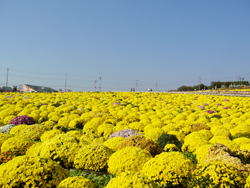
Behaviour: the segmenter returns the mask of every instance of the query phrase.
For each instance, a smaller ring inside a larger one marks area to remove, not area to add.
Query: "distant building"
[[[57,90],[47,87],[40,86],[36,86],[27,84],[25,84],[22,86],[23,87],[19,89],[19,91],[24,92],[57,92]]]
[[[0,89],[2,92],[10,92],[14,90],[10,87],[4,86]]]

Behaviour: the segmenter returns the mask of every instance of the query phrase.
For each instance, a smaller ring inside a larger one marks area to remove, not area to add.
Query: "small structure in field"
[[[20,90],[22,92],[57,92],[57,90],[47,87],[42,86],[38,86],[26,84],[24,84]]]

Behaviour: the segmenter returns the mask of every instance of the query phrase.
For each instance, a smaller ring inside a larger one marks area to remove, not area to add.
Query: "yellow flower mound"
[[[98,136],[104,137],[106,139],[113,133],[114,125],[105,123],[101,125],[97,128],[97,132]]]
[[[96,187],[94,183],[90,180],[86,178],[79,176],[75,176],[77,177],[69,177],[65,179],[59,184],[57,188],[94,188]]]
[[[221,136],[230,137],[231,136],[230,131],[226,128],[222,126],[213,126],[211,129],[212,134],[215,136]]]
[[[11,137],[11,135],[3,133],[0,133],[0,150],[1,152],[1,147],[4,142],[9,138]]]
[[[50,158],[55,161],[59,161],[62,166],[67,167],[71,167],[73,163],[75,155],[79,148],[78,141],[76,138],[69,135],[63,134],[59,134],[61,135],[57,135],[51,139],[43,142],[40,144],[36,144],[36,146],[30,148],[27,152],[28,155],[31,155],[38,156],[46,158]]]
[[[166,144],[164,147],[163,151],[168,152],[179,151],[179,148],[174,144]]]
[[[213,136],[211,132],[208,130],[202,130],[195,132],[191,133],[185,137],[183,146],[182,147],[182,151],[186,151],[187,150],[191,152],[193,152],[199,147],[202,145],[204,145],[208,144],[209,139]]]
[[[152,156],[154,156],[160,153],[161,153],[162,149],[159,144],[158,144],[151,140],[141,135],[136,135],[125,139],[120,145],[119,148],[120,149],[130,146],[138,147],[142,149],[144,149],[150,152]]]
[[[81,118],[77,118],[72,120],[71,120],[68,126],[70,129],[75,129],[84,127],[83,126],[83,120]]]
[[[112,150],[102,145],[96,144],[90,144],[92,145],[87,145],[82,147],[77,153],[74,159],[74,164],[76,168],[81,169],[98,171],[102,171],[106,169],[107,169],[107,162],[113,152]]]
[[[61,180],[67,177],[68,171],[64,169],[58,164],[50,159],[46,159],[37,157],[19,156],[4,164],[0,165],[0,187],[4,188],[17,187],[30,187],[34,188],[39,187],[43,187],[50,188],[55,187],[59,184]]]
[[[239,124],[239,125],[231,129],[230,130],[231,134],[233,138],[242,137],[246,137],[250,138],[250,125],[248,124]]]
[[[50,139],[57,135],[61,134],[62,132],[63,131],[56,129],[52,129],[54,130],[50,130],[43,133],[40,138],[42,142]]]
[[[30,125],[23,124],[19,124],[21,125],[18,125],[12,128],[9,133],[12,135],[14,135],[21,131],[23,129],[29,126]]]
[[[15,155],[21,155],[25,154],[26,150],[35,143],[32,140],[25,138],[15,136],[8,139],[2,144],[1,149],[2,152],[10,152]]]
[[[228,164],[225,164],[221,162],[215,161],[216,162],[212,162],[203,164],[197,166],[196,170],[193,171],[192,180],[192,186],[195,187],[206,187],[210,188],[219,187],[225,188],[230,187],[241,187],[245,184],[245,180],[243,175],[234,167]]]
[[[164,132],[161,128],[155,128],[151,127],[151,124],[150,126],[146,126],[144,131],[145,137],[154,141],[157,142],[158,138],[165,133]]]
[[[250,188],[250,174],[246,180],[245,188]]]
[[[217,144],[218,143],[222,144],[226,146],[231,150],[234,151],[238,149],[238,145],[236,144],[231,140],[227,137],[223,136],[216,136],[212,137],[209,141],[209,143],[213,144]]]
[[[174,186],[179,185],[181,186],[187,184],[186,180],[190,175],[193,168],[193,165],[191,161],[186,158],[185,157],[182,153],[178,152],[165,152],[158,155],[154,158],[145,163],[143,167],[141,172],[145,175],[150,179],[156,182],[158,182],[163,186]]]
[[[118,150],[118,149],[120,145],[125,139],[126,138],[122,137],[116,136],[118,137],[114,137],[110,139],[109,139],[103,143],[103,145],[113,150],[114,151]]]
[[[127,147],[117,151],[113,154],[112,155],[108,161],[108,171],[109,173],[117,175],[123,172],[129,171],[134,172],[139,172],[144,164],[146,162],[152,158],[151,154],[146,150],[136,147]]]
[[[14,135],[17,136],[36,141],[40,140],[41,135],[46,131],[46,128],[42,125],[37,124],[33,125],[29,125],[21,129],[17,132],[16,131]]]
[[[110,180],[106,187],[107,188],[157,188],[157,185],[153,182],[148,179],[148,178],[143,175],[139,173],[123,172],[125,173],[122,173],[118,176]]]

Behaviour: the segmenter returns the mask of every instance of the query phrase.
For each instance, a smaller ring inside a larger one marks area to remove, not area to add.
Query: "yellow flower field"
[[[16,125],[10,131],[0,132],[0,187],[6,188],[11,187],[83,187],[114,187],[201,187],[250,187],[250,97],[242,97],[160,93],[106,92],[96,93],[92,92],[86,93],[68,92],[70,93],[0,93],[0,129],[11,123]]]

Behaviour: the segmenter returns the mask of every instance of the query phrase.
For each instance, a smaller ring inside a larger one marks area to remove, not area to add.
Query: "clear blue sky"
[[[6,74],[6,67],[10,68],[9,75],[9,85],[28,83],[33,84],[50,86],[56,88],[64,88],[64,74],[68,74],[67,87],[76,90],[93,90],[95,78],[102,77],[102,86],[104,90],[128,90],[136,85],[137,79],[139,89],[155,88],[157,83],[158,89],[174,89],[181,85],[191,85],[198,84],[199,80],[207,84],[214,80],[236,80],[239,76],[243,76],[250,80],[250,0],[244,0],[34,0],[0,0],[0,85],[5,84]]]

